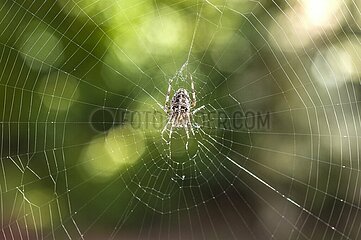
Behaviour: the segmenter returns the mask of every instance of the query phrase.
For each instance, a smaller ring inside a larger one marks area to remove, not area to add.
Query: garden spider
[[[168,116],[168,120],[161,133],[163,140],[169,143],[171,139],[173,128],[184,128],[187,136],[187,141],[186,148],[188,148],[189,128],[193,136],[195,134],[192,125],[192,119],[194,114],[199,111],[205,107],[204,105],[200,107],[193,110],[196,105],[196,95],[192,75],[190,75],[192,96],[192,100],[186,89],[182,88],[179,89],[175,92],[170,104],[170,97],[172,86],[173,78],[169,80],[168,89],[165,102],[164,109]],[[164,133],[168,128],[170,124],[169,136],[169,142],[164,138]]]

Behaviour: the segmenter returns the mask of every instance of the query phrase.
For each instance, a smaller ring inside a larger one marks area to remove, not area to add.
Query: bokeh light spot
[[[21,39],[19,50],[26,62],[29,67],[34,70],[42,70],[44,71],[50,69],[51,67],[56,68],[63,62],[64,58],[63,46],[61,42],[55,34],[49,31],[47,27],[40,23],[33,21],[26,29]]]
[[[68,75],[57,73],[52,73],[52,74],[44,76],[41,81],[37,89],[43,105],[50,109],[57,111],[64,111],[70,108],[73,102],[77,100],[79,96],[79,92],[77,87],[78,83],[76,79]]]
[[[319,83],[328,87],[336,87],[340,84],[345,83],[351,75],[353,67],[352,61],[351,57],[345,50],[335,46],[333,46],[316,55],[312,67],[312,71],[313,75]]]
[[[143,154],[146,148],[145,140],[143,133],[127,125],[115,128],[109,131],[106,136],[98,137],[94,138],[89,144],[84,153],[82,158],[84,162],[84,167],[87,173],[91,176],[97,175],[98,176],[97,180],[107,179],[107,178],[112,176],[121,169],[135,163]]]

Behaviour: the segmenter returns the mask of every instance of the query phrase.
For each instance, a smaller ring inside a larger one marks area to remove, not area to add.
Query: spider
[[[171,94],[173,78],[169,80],[168,89],[165,102],[164,109],[168,116],[168,120],[161,133],[163,140],[167,142],[164,137],[164,133],[168,128],[170,124],[169,136],[169,140],[171,139],[173,128],[184,128],[187,136],[187,141],[186,148],[188,148],[189,130],[191,131],[192,135],[195,135],[192,125],[192,119],[194,114],[199,111],[205,107],[204,105],[198,108],[194,109],[196,106],[196,94],[193,80],[192,75],[190,75],[191,85],[191,96],[185,88],[179,88],[174,94],[170,103],[170,94]]]

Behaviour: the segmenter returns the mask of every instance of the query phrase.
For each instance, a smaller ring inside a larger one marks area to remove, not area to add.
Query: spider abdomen
[[[172,99],[171,105],[171,109],[173,113],[186,113],[190,112],[191,103],[190,98],[188,92],[184,89],[180,88],[174,95]]]

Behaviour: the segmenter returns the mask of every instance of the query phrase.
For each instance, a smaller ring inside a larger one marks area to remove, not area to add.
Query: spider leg
[[[161,132],[161,136],[164,141],[168,144],[170,139],[167,141],[164,136],[165,131],[169,128],[168,127],[170,121],[168,121],[165,125],[162,131]]]
[[[193,78],[191,74],[190,75],[191,83],[192,97],[192,101],[191,106],[194,107],[196,106],[196,96],[194,84]]]
[[[189,123],[185,126],[184,127],[186,133],[187,139],[186,146],[186,150],[188,150],[189,140],[189,132],[188,128],[189,126],[188,125]]]
[[[195,136],[195,133],[193,128],[191,124],[192,123],[189,123],[189,127],[191,130],[192,135]]]
[[[189,122],[187,125],[184,125],[185,132],[187,137],[188,140],[189,138],[189,128],[188,130],[189,126]]]
[[[192,111],[192,115],[193,115],[199,111],[205,108],[205,105],[201,105],[203,106],[199,107]]]
[[[189,128],[193,136],[195,136],[195,133],[193,128],[191,124],[191,115],[189,112],[187,115],[186,123],[185,121],[184,127],[187,137],[186,148],[188,151],[189,139]]]
[[[172,135],[173,129],[173,125],[171,125],[169,135],[169,139],[168,143],[170,143]]]
[[[192,135],[195,136],[195,134],[194,130],[192,126],[192,122],[191,118],[192,120],[191,114],[188,114],[187,127],[190,128]]]
[[[168,89],[167,91],[165,103],[164,108],[164,110],[167,114],[169,110],[170,92],[171,93],[173,79],[171,79],[173,78],[169,79],[168,85]]]

